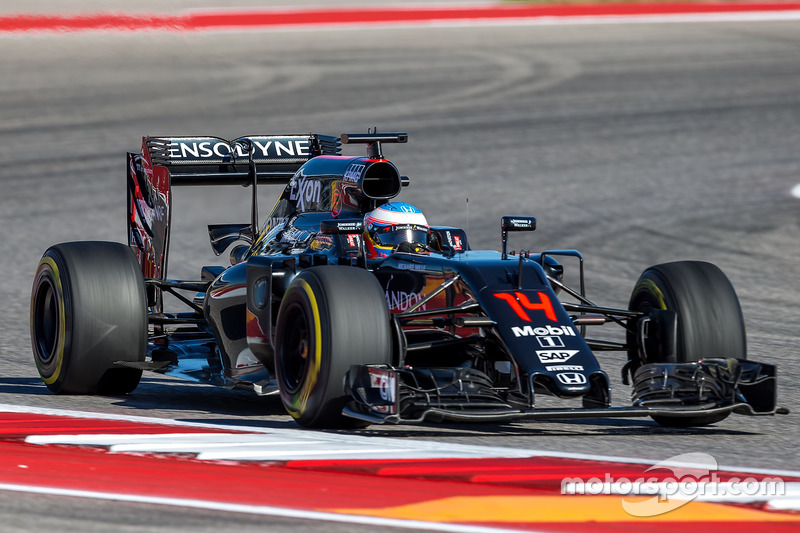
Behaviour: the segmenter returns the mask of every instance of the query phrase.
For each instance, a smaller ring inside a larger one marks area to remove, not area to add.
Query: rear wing
[[[249,164],[256,164],[258,182],[287,183],[303,163],[318,155],[338,155],[342,152],[340,138],[315,134],[307,135],[260,135],[243,137],[230,141],[214,137],[144,137],[142,150],[148,153],[152,164],[167,167],[171,176],[171,185],[250,185]]]
[[[145,277],[162,279],[166,277],[166,269],[171,217],[171,186],[222,185],[252,186],[251,234],[257,232],[257,201],[256,184],[261,183],[287,184],[304,163],[318,155],[341,155],[341,138],[316,134],[287,135],[256,135],[243,137],[230,141],[218,137],[164,136],[143,137],[141,153],[127,153],[127,215],[128,243],[136,254]],[[151,302],[160,302],[160,296],[151,294]]]

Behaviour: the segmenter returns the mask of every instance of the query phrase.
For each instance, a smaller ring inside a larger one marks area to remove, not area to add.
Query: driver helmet
[[[427,220],[422,212],[414,206],[403,202],[390,202],[366,214],[364,221],[366,251],[367,257],[371,259],[387,257],[401,244],[409,243],[402,248],[408,248],[408,251],[420,251],[427,250],[427,245],[429,229]]]

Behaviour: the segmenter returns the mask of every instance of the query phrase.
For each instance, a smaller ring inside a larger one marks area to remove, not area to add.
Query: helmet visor
[[[396,246],[403,242],[418,243],[427,243],[428,231],[428,227],[414,224],[407,224],[405,225],[395,225],[377,229],[372,236],[377,243],[384,246]]]

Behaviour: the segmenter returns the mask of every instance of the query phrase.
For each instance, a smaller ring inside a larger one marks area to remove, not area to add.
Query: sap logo
[[[295,178],[292,182],[290,193],[290,200],[297,202],[297,209],[303,211],[312,204],[319,202],[321,191],[321,182],[307,178],[303,178],[299,179]]]
[[[537,336],[576,336],[575,332],[572,327],[568,326],[553,327],[549,325],[545,327],[535,327],[528,325],[521,327],[511,327],[512,331],[516,337]]]
[[[587,379],[585,375],[578,373],[560,373],[555,376],[562,384],[567,385],[582,385],[587,383]]]
[[[388,307],[392,311],[405,311],[417,304],[423,298],[422,294],[411,293],[400,291],[386,291],[385,295]],[[423,305],[419,310],[425,310],[427,306]]]
[[[557,322],[555,311],[547,294],[541,292],[537,292],[539,303],[531,302],[525,293],[519,292],[513,294],[507,293],[497,293],[493,295],[497,298],[506,301],[515,312],[519,318],[527,322],[531,321],[530,317],[523,309],[523,307],[528,310],[535,311],[543,311],[546,317],[552,321]]]
[[[545,364],[564,363],[576,354],[578,353],[578,350],[553,350],[551,351],[537,351],[536,354],[540,361]]]
[[[365,168],[365,164],[352,164],[348,166],[343,175],[343,180],[351,182],[358,182]]]

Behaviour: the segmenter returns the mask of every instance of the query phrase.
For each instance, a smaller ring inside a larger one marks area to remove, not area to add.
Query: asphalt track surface
[[[796,22],[447,28],[185,34],[89,34],[1,37],[0,140],[1,227],[0,403],[283,428],[294,427],[277,400],[149,376],[126,398],[51,396],[39,380],[30,354],[28,330],[29,292],[35,265],[48,245],[66,240],[124,240],[124,152],[138,150],[144,134],[206,134],[229,138],[252,133],[365,131],[367,127],[410,132],[409,145],[386,147],[386,153],[412,181],[399,199],[419,205],[432,223],[467,227],[473,248],[498,248],[500,215],[533,214],[540,228],[526,237],[513,236],[512,248],[578,248],[586,258],[589,296],[598,303],[624,308],[636,277],[649,265],[677,259],[701,259],[719,264],[737,288],[748,327],[749,358],[779,364],[779,403],[797,412],[800,366],[795,355],[800,319],[796,295],[800,285],[800,200],[789,193],[800,181],[800,33]],[[799,430],[793,415],[758,419],[735,416],[707,429],[666,430],[645,419],[370,428],[358,434],[644,458],[655,461],[698,450],[713,455],[721,465],[800,471]],[[212,530],[227,524],[242,530],[264,528],[262,518],[8,493],[0,501],[0,530],[64,529],[100,532],[124,522],[121,531]],[[203,264],[223,264],[211,252],[203,226],[209,223],[247,221],[248,191],[235,188],[175,190],[170,277],[195,278]],[[629,391],[616,380],[624,356],[601,353],[598,358],[615,383],[614,402],[625,405]],[[358,531],[360,527],[275,519],[273,530]],[[279,190],[263,186],[261,206],[269,206]]]

